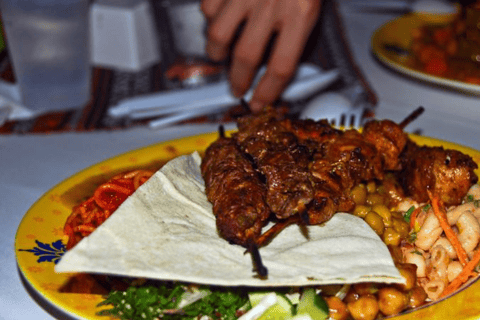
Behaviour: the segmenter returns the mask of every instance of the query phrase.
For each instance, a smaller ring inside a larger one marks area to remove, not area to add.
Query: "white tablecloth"
[[[16,265],[14,247],[15,232],[24,214],[37,199],[57,183],[86,167],[117,154],[157,142],[188,135],[216,130],[217,126],[207,125],[196,125],[185,127],[178,127],[157,131],[141,128],[122,131],[19,136],[13,135],[0,136],[0,246],[1,250],[0,277],[0,319],[48,319],[63,318],[45,306],[41,307],[31,297],[22,284]],[[419,105],[426,107],[426,112],[408,128],[408,132],[421,128],[424,135],[450,140],[480,150],[480,99],[475,96],[469,96],[413,81],[385,68],[374,59],[370,50],[370,38],[373,31],[394,16],[382,14],[368,14],[349,11],[347,4],[343,2],[342,9],[344,21],[355,58],[379,98],[377,117],[399,121]]]

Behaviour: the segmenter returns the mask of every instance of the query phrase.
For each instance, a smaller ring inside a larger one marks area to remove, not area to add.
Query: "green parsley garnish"
[[[181,286],[168,287],[165,285],[160,286],[130,287],[124,291],[111,291],[107,297],[99,306],[112,305],[113,308],[99,312],[100,315],[107,315],[117,317],[120,319],[154,319],[163,315],[164,310],[170,310],[175,309],[180,297],[184,291]],[[174,315],[171,319],[175,319]]]
[[[466,202],[473,202],[474,200],[474,196],[470,194],[469,193],[466,197]]]
[[[248,303],[248,295],[238,289],[227,288],[223,290],[214,290],[211,294],[200,300],[184,308],[185,314],[193,318],[199,315],[203,316],[207,316],[212,319],[233,320],[238,318],[237,311]]]
[[[474,271],[478,273],[479,271],[480,273],[480,265],[477,265],[474,269]]]
[[[406,222],[410,222],[411,216],[413,212],[415,209],[414,205],[413,207],[412,205],[406,212],[404,215],[404,219]]]
[[[473,203],[475,207],[476,208],[480,208],[480,200],[476,200],[473,195],[470,194],[465,197],[464,203],[468,203],[473,202]]]
[[[423,207],[423,211],[426,212],[431,208],[431,204],[427,204]]]
[[[412,243],[416,241],[417,237],[417,233],[415,232],[411,232],[409,235],[407,241],[408,239],[408,242]]]
[[[233,320],[238,318],[236,311],[243,307],[248,308],[248,298],[247,294],[239,289],[214,289],[201,288],[196,290],[200,290],[209,291],[202,298],[182,308],[177,307],[182,300],[182,296],[189,290],[187,286],[179,283],[170,285],[165,284],[136,287],[132,286],[124,291],[111,291],[104,301],[97,306],[102,306],[111,305],[112,308],[101,311],[97,314],[115,317],[124,320],[151,319],[178,320],[188,318],[192,319],[198,316],[207,316],[211,319]]]

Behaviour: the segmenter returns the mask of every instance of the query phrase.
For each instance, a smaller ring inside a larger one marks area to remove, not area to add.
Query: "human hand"
[[[217,61],[226,60],[231,43],[239,26],[245,21],[245,26],[233,50],[230,74],[231,91],[235,96],[240,97],[250,88],[257,69],[263,58],[267,45],[273,34],[278,33],[267,66],[267,70],[255,90],[250,105],[253,112],[258,112],[265,106],[273,102],[278,98],[290,79],[294,74],[308,38],[320,14],[321,0],[202,0],[202,10],[209,21],[208,38],[206,50],[211,59]]]

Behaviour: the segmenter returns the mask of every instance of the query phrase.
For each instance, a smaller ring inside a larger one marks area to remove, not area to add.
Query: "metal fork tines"
[[[340,114],[336,117],[328,119],[327,119],[331,125],[336,126],[348,128],[359,128],[363,126],[364,118],[364,110],[361,108],[356,108],[354,109],[353,109],[349,112]]]
[[[317,120],[326,119],[331,124],[337,126],[360,128],[363,124],[365,108],[364,104],[357,101],[354,103],[343,94],[336,92],[329,92],[320,95],[310,100],[300,114],[300,119],[310,119]]]

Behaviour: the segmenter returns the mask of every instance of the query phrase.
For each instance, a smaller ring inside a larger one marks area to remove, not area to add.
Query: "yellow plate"
[[[57,309],[71,315],[85,319],[109,319],[104,316],[97,316],[96,313],[101,310],[96,305],[103,300],[100,295],[64,293],[59,292],[60,288],[71,278],[72,274],[55,274],[54,266],[63,253],[66,240],[63,233],[63,226],[74,205],[79,203],[86,197],[91,195],[96,186],[116,173],[134,168],[145,167],[158,168],[161,164],[178,155],[190,153],[196,150],[204,151],[209,144],[216,139],[217,133],[209,133],[171,141],[154,145],[126,153],[96,164],[72,176],[51,189],[34,204],[22,219],[16,234],[15,249],[17,262],[23,277],[36,294],[42,297]],[[457,320],[472,319],[480,314],[480,282],[476,282],[450,299],[398,317],[394,319],[424,318],[429,319],[448,319],[453,318]],[[412,136],[413,140],[420,144],[435,145],[442,145],[447,148],[457,149],[472,156],[476,162],[480,164],[480,152],[454,144],[424,137]]]
[[[381,62],[400,73],[414,78],[420,80],[447,88],[471,94],[480,94],[480,86],[459,81],[435,76],[413,69],[406,64],[407,58],[405,55],[401,55],[387,49],[384,45],[392,45],[409,50],[412,39],[411,35],[413,30],[427,23],[424,19],[414,14],[407,14],[389,22],[383,25],[374,32],[371,41],[372,51]]]

